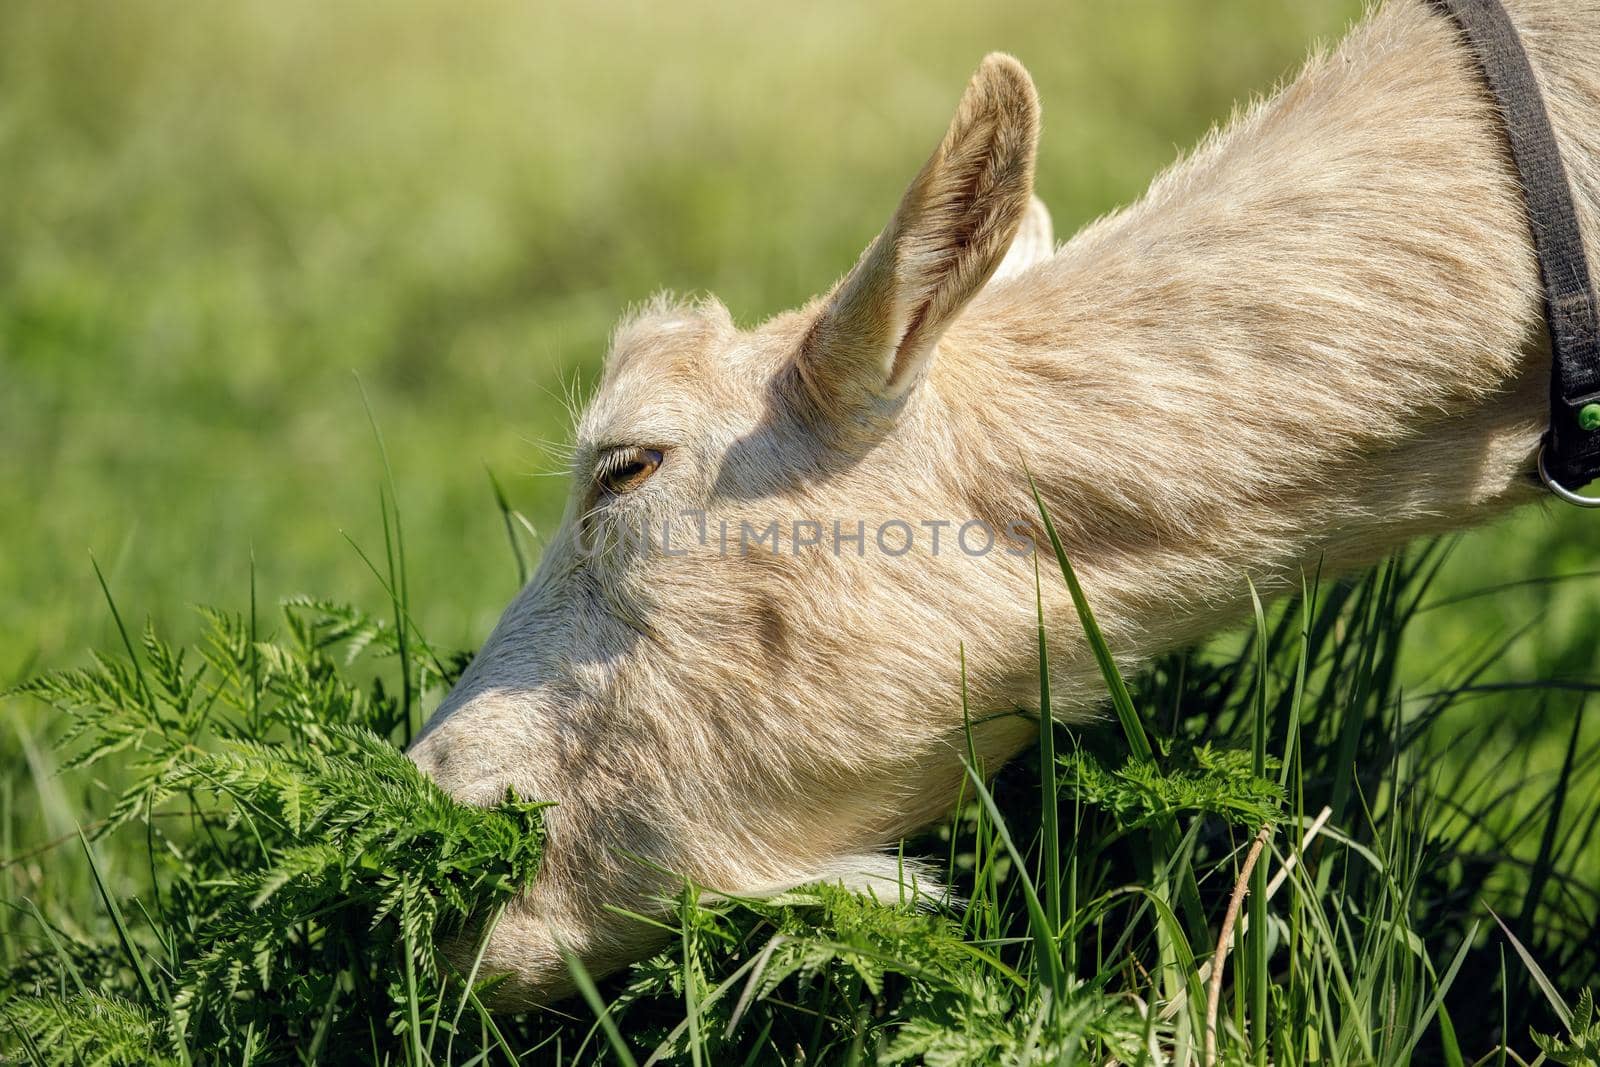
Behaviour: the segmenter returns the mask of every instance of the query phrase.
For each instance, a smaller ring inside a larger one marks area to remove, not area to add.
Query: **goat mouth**
[[[633,938],[606,938],[580,949],[567,943],[525,895],[514,898],[492,914],[440,939],[436,947],[448,966],[468,987],[478,987],[481,1003],[492,1012],[503,1014],[549,1008],[579,991],[580,977],[599,982],[659,949],[668,938],[651,924],[640,922]],[[569,931],[577,940],[578,930]]]

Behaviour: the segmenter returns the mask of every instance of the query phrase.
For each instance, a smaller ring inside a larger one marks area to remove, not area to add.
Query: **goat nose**
[[[471,755],[472,739],[446,724],[434,729],[424,731],[406,750],[407,757],[426,775],[447,792],[459,798],[468,787],[475,783],[471,779],[482,776],[469,773],[479,762]]]
[[[426,733],[412,742],[405,751],[406,756],[426,775],[438,782],[445,763],[445,757],[442,746],[438,741],[438,731]]]
[[[505,799],[507,788],[511,786],[520,796],[530,796],[531,766],[524,743],[508,735],[508,731],[474,717],[459,714],[432,725],[411,743],[406,752],[409,759],[444,791],[460,802],[477,805],[493,805]]]

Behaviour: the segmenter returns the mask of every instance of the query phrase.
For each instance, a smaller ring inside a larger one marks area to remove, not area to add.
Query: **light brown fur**
[[[1027,720],[998,713],[1037,704],[1033,558],[997,549],[984,557],[930,550],[925,529],[915,551],[893,557],[870,542],[880,522],[984,519],[998,528],[1034,517],[1023,464],[1036,476],[1111,644],[1129,665],[1231,622],[1255,586],[1278,589],[1307,570],[1365,566],[1414,536],[1469,525],[1538,495],[1530,474],[1544,421],[1548,351],[1527,224],[1502,134],[1472,62],[1447,21],[1419,0],[1393,0],[1275,96],[1242,114],[1158,179],[1142,201],[1088,227],[1051,256],[1047,214],[1028,213],[1038,113],[1031,84],[1015,60],[992,56],[977,73],[951,128],[885,230],[839,287],[806,308],[740,332],[720,305],[655,303],[620,327],[597,396],[580,423],[573,500],[539,567],[411,754],[461,797],[488,802],[506,789],[553,801],[545,870],[493,937],[484,966],[512,974],[511,1002],[551,996],[567,985],[561,945],[602,971],[648,950],[651,932],[604,907],[646,908],[666,882],[634,855],[725,892],[759,892],[823,877],[863,884],[895,873],[880,849],[945,811],[962,773],[960,650],[965,649],[969,697],[991,767],[1030,741]],[[1590,250],[1600,244],[1600,2],[1508,0],[1547,97]],[[614,539],[626,523],[674,521],[687,508],[733,523],[865,521],[867,552],[817,550],[583,555],[579,538]],[[1056,708],[1088,714],[1101,690],[1064,591],[1045,581]],[[598,492],[589,471],[615,445],[658,449],[666,457],[652,478],[622,494]]]

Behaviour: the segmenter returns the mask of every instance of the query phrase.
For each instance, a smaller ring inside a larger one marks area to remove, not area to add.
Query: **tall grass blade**
[[[1250,993],[1252,1046],[1257,1067],[1267,1067],[1269,1043],[1267,950],[1268,946],[1267,901],[1268,861],[1272,852],[1268,848],[1252,869],[1248,905],[1249,927],[1246,933],[1248,951],[1245,972],[1246,989]],[[1252,772],[1258,780],[1266,778],[1267,770],[1266,750],[1268,730],[1267,718],[1269,673],[1268,664],[1267,627],[1261,601],[1253,582],[1247,579],[1257,628],[1257,652],[1254,726],[1252,732]]]
[[[1034,558],[1040,690],[1039,727],[1040,794],[1042,838],[1040,877],[1044,880],[1046,913],[1052,932],[1062,937],[1061,871],[1058,817],[1057,763],[1054,742],[1054,722],[1051,708],[1048,654],[1037,553]]]
[[[618,1059],[626,1067],[638,1067],[637,1062],[600,995],[592,978],[585,967],[575,954],[565,953],[564,958],[575,985],[595,1015],[597,1022]]]
[[[1410,1038],[1399,1058],[1402,1063],[1410,1062],[1411,1056],[1435,1014],[1442,1012],[1444,997],[1453,985],[1474,943],[1480,924],[1475,922],[1463,940],[1444,976],[1437,982],[1434,994],[1427,1008],[1416,1021]],[[1448,1060],[1459,1064],[1460,1050],[1454,1048],[1454,1040],[1446,1016],[1441,1015],[1441,1027]],[[1448,1055],[1453,1049],[1454,1055]]]
[[[1563,998],[1530,952],[1501,918],[1492,908],[1487,908],[1521,960],[1524,966],[1557,1015],[1563,1026],[1571,1029],[1573,1025],[1573,1015],[1570,1007]]]
[[[1030,488],[1064,580],[1067,586],[1086,638],[1110,694],[1114,708],[1134,759],[1155,762],[1155,754],[1140,720],[1129,690],[1102,634],[1035,482],[1029,472]],[[1180,898],[1191,938],[1204,941],[1206,925],[1197,885],[1192,870],[1185,866],[1176,879]],[[1157,835],[1163,852],[1170,856],[1176,852],[1179,836],[1176,820],[1167,815],[1157,823]]]
[[[1138,759],[1154,759],[1154,752],[1136,710],[1129,690],[1090,609],[1074,569],[1061,543],[1052,519],[1035,482],[1029,472],[1030,488],[1060,570],[1069,590],[1086,638],[1107,686],[1115,712],[1133,755]]]
[[[485,465],[485,471],[490,481],[497,506],[501,516],[517,569],[519,590],[527,584],[529,573],[528,563],[517,535],[515,514],[500,482],[492,470]]]
[[[1028,873],[1025,858],[1015,844],[991,793],[975,768],[970,764],[965,764],[968,777],[972,781],[976,794],[988,813],[991,826],[1011,859],[1025,903],[1037,962],[1043,974],[1042,986],[1053,992],[1058,999],[1065,991],[1065,980],[1057,942],[1032,880]]]
[[[409,745],[416,727],[413,721],[413,707],[415,699],[408,647],[409,599],[404,534],[394,474],[380,426],[363,381],[357,374],[356,379],[362,400],[382,461],[387,489],[380,488],[380,506],[385,547],[388,566],[388,584],[394,613],[402,687],[401,721],[405,732],[405,744]]]
[[[120,945],[126,958],[138,977],[140,986],[152,1009],[164,1006],[164,999],[158,991],[132,938],[114,894],[108,888],[99,862],[92,846],[80,828],[78,832],[78,838],[88,862],[96,889],[111,919]]]
[[[154,707],[152,692],[146,680],[141,658],[136,652],[135,648],[97,559],[90,553],[90,562],[124,648],[133,668],[140,695],[148,706]]]

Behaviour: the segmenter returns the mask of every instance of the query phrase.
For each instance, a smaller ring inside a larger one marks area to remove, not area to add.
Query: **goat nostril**
[[[406,756],[426,775],[436,782],[442,783],[443,774],[447,767],[448,758],[443,748],[426,737],[413,743],[406,751]]]

